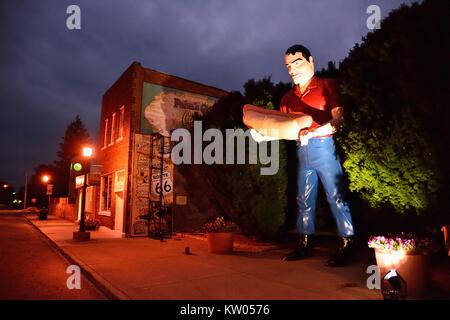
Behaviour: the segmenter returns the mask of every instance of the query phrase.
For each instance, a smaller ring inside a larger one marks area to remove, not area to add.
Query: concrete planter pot
[[[234,233],[230,232],[217,232],[212,233],[207,233],[208,252],[214,254],[228,254],[233,252]]]
[[[390,269],[395,269],[406,282],[407,290],[407,297],[423,297],[427,290],[429,284],[430,274],[430,265],[429,256],[420,254],[414,255],[409,255],[402,252],[392,251],[394,252],[384,252],[375,250],[375,253],[377,264],[380,270],[380,275],[382,279]]]

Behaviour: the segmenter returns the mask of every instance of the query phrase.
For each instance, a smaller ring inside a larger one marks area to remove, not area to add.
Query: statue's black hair
[[[304,46],[299,44],[295,44],[287,49],[284,55],[291,54],[293,55],[298,52],[302,53],[303,56],[308,62],[311,55],[310,50]]]

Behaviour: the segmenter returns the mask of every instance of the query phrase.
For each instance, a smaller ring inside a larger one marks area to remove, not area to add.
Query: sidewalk
[[[331,299],[382,299],[381,293],[377,290],[369,290],[366,286],[366,273],[367,263],[355,263],[348,267],[333,269],[324,266],[325,256],[317,256],[301,261],[289,262],[280,259],[288,250],[269,246],[265,247],[254,247],[247,243],[241,243],[232,255],[215,255],[207,253],[207,243],[203,240],[187,236],[181,236],[163,241],[146,238],[122,238],[120,234],[103,227],[99,230],[91,233],[92,240],[88,242],[72,242],[72,232],[78,228],[73,223],[50,216],[47,221],[39,221],[33,216],[27,216],[28,220],[57,245],[71,262],[80,266],[90,279],[112,298],[121,299],[187,299],[192,300],[225,299],[272,299],[276,300]],[[184,254],[186,246],[190,247],[191,255]]]

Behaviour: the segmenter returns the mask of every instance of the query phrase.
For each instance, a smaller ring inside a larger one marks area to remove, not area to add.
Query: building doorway
[[[119,192],[115,192],[115,228],[113,229],[123,232],[124,212],[124,195],[123,191]]]
[[[78,189],[78,200],[77,205],[78,203],[77,210],[77,220],[80,221],[81,221],[81,210],[82,204],[81,206],[82,202],[82,193],[81,189]]]

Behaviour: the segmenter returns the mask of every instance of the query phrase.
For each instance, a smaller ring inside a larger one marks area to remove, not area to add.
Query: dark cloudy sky
[[[283,62],[284,49],[295,43],[302,43],[311,48],[318,70],[330,60],[341,61],[353,46],[369,31],[366,25],[368,5],[380,5],[382,17],[401,4],[413,1],[381,0],[207,0],[145,0],[140,1],[70,0],[1,0],[0,5],[0,82],[0,180],[10,181],[17,186],[23,185],[25,171],[32,173],[35,166],[41,163],[51,163],[56,157],[56,152],[67,125],[79,114],[93,137],[97,138],[102,94],[133,61],[140,61],[144,66],[228,90],[241,90],[244,82],[250,78],[259,78],[271,75],[274,81],[289,81]],[[66,8],[74,3],[81,8],[81,30],[69,31],[66,26]]]

